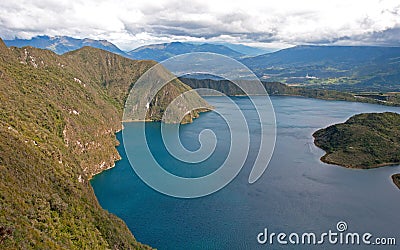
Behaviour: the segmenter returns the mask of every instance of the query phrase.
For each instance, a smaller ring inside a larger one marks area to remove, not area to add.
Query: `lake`
[[[257,241],[257,235],[266,228],[271,232],[297,233],[314,232],[318,235],[329,230],[336,230],[336,224],[340,221],[345,221],[348,226],[348,232],[370,232],[377,237],[394,237],[400,234],[398,222],[400,218],[400,190],[391,182],[391,174],[400,173],[400,166],[394,166],[368,170],[349,169],[321,162],[320,157],[325,153],[313,144],[312,132],[335,123],[343,122],[356,113],[393,111],[400,113],[400,108],[361,103],[319,100],[297,97],[275,97],[270,98],[275,109],[277,125],[277,140],[273,156],[267,169],[260,179],[252,185],[248,183],[249,174],[252,167],[250,158],[235,179],[220,191],[204,197],[192,199],[180,199],[164,195],[155,191],[142,182],[131,167],[125,153],[121,132],[116,135],[122,144],[117,148],[122,157],[115,167],[96,176],[90,181],[102,207],[124,220],[138,241],[160,249],[265,249],[294,248],[294,245],[260,245]],[[218,138],[216,150],[207,161],[197,164],[183,164],[169,155],[162,143],[160,132],[160,123],[146,123],[146,130],[148,141],[155,158],[162,163],[166,170],[185,177],[198,177],[215,171],[225,158],[229,149],[229,131],[223,119],[215,112],[202,113],[193,123],[181,126],[180,133],[183,145],[193,151],[199,147],[198,136],[203,129],[212,129]],[[242,97],[232,98],[246,113],[251,133],[251,142],[249,158],[256,157],[251,152],[259,137],[259,125],[254,118],[255,113],[249,99]],[[144,147],[134,140],[138,123],[125,124],[124,136],[129,139],[130,147]],[[205,99],[223,114],[229,114],[229,109],[221,97],[206,97]],[[337,246],[326,244],[323,249],[336,249]],[[301,245],[296,247],[310,249],[310,245]],[[354,249],[354,245],[346,248]],[[362,244],[359,249],[366,248]]]

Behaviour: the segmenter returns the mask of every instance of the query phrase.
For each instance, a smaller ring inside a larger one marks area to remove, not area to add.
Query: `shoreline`
[[[396,166],[400,166],[400,162],[390,162],[377,164],[366,167],[356,166],[346,165],[331,161],[327,160],[326,159],[327,156],[331,154],[326,152],[325,150],[325,154],[319,159],[323,162],[327,164],[334,165],[350,169],[357,169],[364,170],[380,168],[385,167]],[[323,149],[319,147],[315,144],[317,147],[323,150]]]
[[[121,125],[119,129],[115,130],[114,131],[114,137],[117,142],[119,142],[114,146],[115,150],[121,143],[117,138],[116,134],[123,131],[125,129],[124,124],[125,123],[138,122],[163,122],[160,120],[161,121],[147,120],[124,120],[126,121],[121,121]],[[105,168],[100,170],[100,171],[93,173],[91,173],[88,177],[88,178],[89,183],[91,179],[95,176],[102,173],[103,172],[111,169],[115,167],[117,162],[121,160],[122,158],[117,149],[117,160],[115,160],[111,166]],[[199,118],[201,113],[209,112],[215,109],[214,108],[213,106],[212,108],[204,109],[200,109],[196,111],[199,113],[197,117],[193,116],[191,122],[187,122],[183,123],[181,122],[182,125],[192,123],[194,119]]]
[[[384,167],[400,165],[400,162],[390,162],[377,164],[366,167],[354,166],[342,164],[335,162],[327,160],[326,157],[331,153],[327,153],[324,149],[325,154],[319,159],[326,164],[334,165],[350,169],[357,169],[364,170]],[[325,99],[320,98],[310,97],[300,95],[280,94],[278,95],[266,95],[269,96],[282,96],[306,98],[319,100],[332,101],[341,101],[350,102],[367,103],[380,105],[387,106],[392,106],[394,105],[389,105],[382,103],[377,103],[367,102],[348,100],[343,100],[331,98]],[[158,121],[147,119],[145,120],[125,120],[121,121],[121,127],[114,131],[115,140],[119,143],[115,147],[119,146],[121,142],[117,139],[116,134],[120,132],[124,129],[124,123],[143,122],[161,122],[163,121]],[[88,177],[88,182],[95,176],[115,167],[117,162],[121,160],[120,154],[118,152],[118,159],[114,161],[112,165],[95,173],[91,173]],[[214,107],[206,110],[196,110],[200,114],[196,117],[191,117],[194,119],[198,118],[201,113],[209,112],[215,109]],[[209,97],[218,97],[221,95],[203,95]],[[235,97],[243,97],[248,95],[229,95]],[[319,148],[323,149],[316,144],[315,143],[315,136],[314,139],[314,144]],[[193,123],[193,119],[191,122],[181,123],[182,124]],[[399,183],[394,183],[400,188],[400,181]],[[267,96],[265,95],[250,95],[253,96]],[[400,179],[400,173],[399,176]]]
[[[352,169],[370,169],[393,166],[400,166],[400,151],[399,134],[400,114],[396,112],[384,112],[380,113],[362,113],[354,115],[349,118],[344,122],[331,125],[325,128],[318,129],[312,134],[314,145],[326,152],[320,159],[322,162]],[[397,183],[394,183],[399,187],[400,178],[396,176]]]
[[[257,95],[258,94],[248,95],[243,95],[239,94],[241,95],[226,95],[229,97],[236,97],[257,96],[266,96],[271,97],[276,96],[287,97],[285,96],[292,97],[297,97],[314,99],[318,100],[333,101],[342,101],[349,102],[364,103],[380,105],[385,106],[396,107],[400,107],[400,104],[398,103],[389,102],[385,102],[373,99],[363,98],[356,98],[354,94],[353,97],[357,99],[349,100],[348,100],[337,98],[325,98],[311,97],[303,95],[295,94],[271,94],[265,95],[261,94]],[[214,97],[223,96],[221,95],[213,95],[209,94],[211,95],[202,95],[200,96],[207,97]],[[341,93],[345,93],[347,92],[343,92]],[[346,93],[349,94],[351,93]]]
[[[340,164],[332,161],[326,160],[326,157],[331,154],[329,153],[327,153],[324,149],[325,153],[320,159],[323,162],[330,165],[334,165],[337,167],[341,167],[349,169],[360,170],[365,170],[381,168],[385,167],[396,166],[400,166],[400,162],[395,163],[395,162],[384,163],[372,165],[368,167],[361,167],[346,165]],[[393,183],[400,189],[400,173],[396,174],[393,174],[391,177]],[[323,150],[323,149],[314,143],[317,147]]]

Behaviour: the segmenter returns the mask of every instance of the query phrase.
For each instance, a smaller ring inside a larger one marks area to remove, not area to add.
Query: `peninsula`
[[[383,113],[369,113],[356,115],[350,118],[344,123],[332,125],[326,128],[318,130],[313,134],[315,144],[327,152],[321,159],[322,161],[330,164],[334,164],[349,168],[366,169],[400,164],[400,114],[389,112]],[[394,175],[392,178],[396,185],[399,186],[400,179],[400,175]]]

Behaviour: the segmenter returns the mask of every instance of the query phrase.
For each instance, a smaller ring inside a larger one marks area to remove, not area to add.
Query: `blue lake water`
[[[336,222],[341,221],[347,222],[349,232],[370,232],[376,237],[398,237],[400,233],[398,222],[400,218],[400,190],[391,182],[391,174],[400,173],[400,166],[394,166],[368,170],[360,170],[348,169],[323,163],[319,159],[325,153],[313,144],[312,132],[335,123],[343,122],[353,115],[359,113],[392,111],[400,113],[400,108],[360,103],[321,100],[293,97],[271,97],[277,120],[277,139],[274,154],[266,171],[256,183],[249,184],[248,179],[252,164],[253,151],[259,137],[259,124],[253,119],[256,114],[248,98],[233,98],[246,113],[251,133],[251,142],[249,159],[237,177],[223,189],[206,197],[191,199],[183,199],[173,198],[156,192],[141,181],[129,164],[125,152],[121,133],[116,135],[122,143],[118,148],[122,158],[114,168],[95,176],[91,182],[97,197],[102,207],[122,218],[139,241],[159,249],[264,249],[297,248],[310,249],[309,245],[260,245],[257,241],[257,235],[266,228],[271,232],[299,233],[306,232],[320,233],[336,229]],[[180,133],[183,145],[193,151],[199,147],[198,136],[203,129],[212,129],[217,136],[218,142],[215,152],[207,161],[199,164],[183,164],[170,156],[164,148],[160,134],[160,123],[146,123],[146,130],[150,147],[156,159],[169,171],[185,177],[197,177],[213,172],[223,162],[229,150],[229,131],[223,119],[215,112],[204,113],[191,124],[181,126]],[[138,123],[125,124],[124,136],[129,139],[129,146],[139,148],[144,146],[134,140]],[[229,115],[229,109],[221,97],[206,97],[207,101],[223,114]],[[326,244],[323,249],[335,249],[339,246]],[[355,249],[355,245],[343,247]],[[365,245],[357,248],[364,249]]]

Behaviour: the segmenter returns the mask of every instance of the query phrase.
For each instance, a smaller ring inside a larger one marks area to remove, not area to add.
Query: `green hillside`
[[[317,131],[313,134],[316,145],[326,151],[326,154],[320,159],[325,162],[351,168],[358,168],[365,169],[400,164],[400,114],[388,112],[383,113],[369,113],[356,115],[348,119],[345,123],[333,125]],[[398,185],[399,183],[399,175],[393,175],[393,181]]]
[[[117,144],[114,133],[121,129],[122,109],[129,90],[141,74],[155,64],[150,61],[133,61],[105,51],[88,47],[59,56],[52,52],[29,47],[21,48],[7,48],[0,38],[0,105],[0,249],[82,249],[131,249],[148,248],[136,241],[124,223],[124,222],[100,208],[88,180],[91,176],[112,166],[119,156],[115,148]],[[158,95],[163,101],[152,103],[153,109],[149,111],[148,118],[152,120],[160,120],[160,111],[165,110],[168,99],[172,99],[188,87],[176,80],[161,90]],[[187,121],[197,116],[197,111],[188,115]],[[206,103],[201,99],[195,101]]]
[[[328,153],[321,159],[325,162],[353,168],[370,168],[393,164],[400,164],[400,114],[388,112],[383,113],[369,113],[356,115],[348,119],[345,123],[333,125],[321,130],[316,131],[313,135],[315,139],[315,144],[326,151]]]

